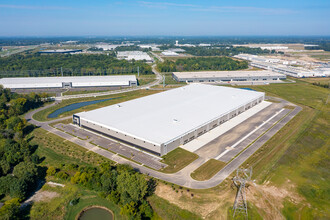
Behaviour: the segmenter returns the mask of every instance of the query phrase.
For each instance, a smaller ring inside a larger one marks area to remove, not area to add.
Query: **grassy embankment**
[[[180,170],[188,165],[198,158],[198,155],[190,152],[181,148],[176,148],[176,149],[172,151],[166,155],[163,156],[163,158],[162,162],[168,165],[167,167],[159,171],[161,171],[165,173],[174,173]]]
[[[120,94],[104,96],[96,97],[82,98],[76,99],[64,100],[60,103],[59,104],[46,109],[37,113],[33,116],[34,119],[40,121],[44,121],[53,120],[54,118],[50,119],[46,117],[56,110],[63,107],[71,104],[76,103],[95,100],[114,98],[114,99],[86,106],[83,107],[72,111],[66,112],[60,115],[59,118],[69,116],[75,113],[83,111],[87,111],[106,106],[126,101],[153,94],[158,92],[160,91],[144,90],[136,90],[138,91],[134,91]]]
[[[75,163],[79,165],[86,165],[90,164],[94,165],[98,165],[103,162],[111,162],[111,161],[93,152],[89,152],[84,148],[80,146],[69,141],[67,141],[60,137],[46,131],[41,128],[37,128],[28,136],[32,139],[31,143],[38,146],[36,152],[40,157],[44,159],[41,165],[48,166],[54,166],[67,163]]]
[[[209,179],[211,178],[223,168],[226,166],[226,163],[218,160],[212,159],[208,160],[208,161],[191,173],[191,177],[196,180],[200,181],[204,181]]]

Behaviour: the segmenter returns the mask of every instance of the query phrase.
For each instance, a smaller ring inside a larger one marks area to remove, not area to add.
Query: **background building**
[[[39,51],[39,53],[44,54],[59,54],[74,53],[82,52],[82,50],[80,49],[58,49],[54,50],[45,50]]]
[[[136,147],[157,155],[164,155],[178,147],[187,143],[197,137],[229,120],[239,114],[263,101],[264,99],[264,93],[233,88],[200,84],[192,84],[187,86],[148,96],[91,111],[79,113],[73,115],[73,123],[83,127],[129,144]]]
[[[282,80],[286,79],[286,75],[270,71],[199,71],[197,72],[173,72],[173,78],[180,82],[216,82],[225,81],[223,82],[232,81],[267,81]]]
[[[125,59],[130,61],[131,60],[137,60],[135,61],[142,60],[142,61],[145,60],[147,62],[153,62],[153,60],[146,52],[138,51],[118,51],[117,54],[117,58],[120,59]]]
[[[86,76],[64,77],[36,77],[14,78],[4,78],[0,79],[0,83],[3,87],[13,89],[18,89],[39,88],[66,88],[89,87],[98,87],[117,86],[115,87],[122,86],[136,86],[137,84],[136,75],[119,75],[121,76],[115,75],[117,76]]]

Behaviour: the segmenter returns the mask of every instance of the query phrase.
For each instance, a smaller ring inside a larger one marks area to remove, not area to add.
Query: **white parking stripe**
[[[233,145],[229,147],[234,148],[242,142],[251,135],[255,132],[262,127],[271,120],[283,111],[285,110],[283,109],[281,109],[281,110],[277,112],[271,117],[256,128],[241,139]],[[217,160],[219,159],[224,155],[230,151],[231,150],[227,149],[225,151],[220,154],[220,155],[215,158]]]

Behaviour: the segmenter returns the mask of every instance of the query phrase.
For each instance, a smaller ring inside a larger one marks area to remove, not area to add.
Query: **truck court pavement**
[[[210,179],[205,181],[198,181],[191,178],[190,174],[209,159],[208,157],[200,157],[176,173],[170,174],[163,173],[142,165],[146,162],[142,160],[139,164],[120,156],[106,149],[112,150],[119,147],[114,145],[114,143],[107,141],[107,146],[98,146],[80,138],[76,137],[50,126],[49,123],[59,122],[66,119],[71,118],[71,116],[46,122],[40,122],[33,119],[32,116],[37,112],[57,104],[53,102],[53,104],[37,109],[26,114],[25,117],[28,122],[40,127],[67,140],[79,145],[90,151],[94,152],[111,160],[123,164],[129,164],[138,171],[158,179],[164,180],[184,187],[196,189],[205,189],[217,186],[219,184],[223,181],[252,155],[286,124],[303,109],[297,105],[293,110],[289,109],[285,109],[268,122],[254,133],[242,141],[233,149],[218,159],[225,161],[231,160],[228,164]],[[281,100],[282,108],[286,105],[294,105],[284,100]],[[218,155],[212,155],[214,159],[219,156],[223,151],[218,151]],[[234,154],[236,157],[232,158]],[[246,135],[245,133],[242,137]]]

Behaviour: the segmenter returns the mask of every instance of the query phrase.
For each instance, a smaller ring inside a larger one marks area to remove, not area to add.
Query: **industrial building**
[[[0,83],[3,87],[13,89],[51,88],[69,88],[90,87],[107,87],[114,86],[118,87],[119,86],[123,87],[132,86],[136,86],[137,84],[136,75],[117,75],[115,76],[85,76],[63,77],[36,77],[14,78],[1,78]]]
[[[209,85],[197,83],[159,93],[117,104],[94,110],[73,115],[73,123],[85,128],[109,137],[151,153],[162,156],[180,146],[185,144],[227,121],[241,113],[255,106],[264,100],[264,93],[240,89]]]
[[[200,72],[173,72],[173,77],[176,81],[181,82],[218,82],[239,81],[266,81],[283,80],[287,77],[283,74],[277,73],[270,71],[202,71]]]
[[[44,54],[60,54],[75,53],[82,52],[82,50],[80,49],[57,49],[53,50],[45,50],[39,51],[39,53]]]
[[[164,51],[163,50],[162,55],[167,56],[179,56],[179,54],[173,51],[171,51],[167,50],[169,51]]]
[[[141,61],[145,60],[145,61],[150,63],[154,61],[153,60],[146,52],[140,51],[118,51],[117,54],[117,58],[120,59],[130,60],[134,60],[138,61],[141,60]]]
[[[247,54],[240,54],[233,56],[236,58],[245,60],[250,61],[250,65],[254,67],[260,68],[287,75],[298,78],[305,77],[322,77],[326,76],[326,72],[321,70],[304,68],[305,67],[295,66],[298,62],[276,59],[272,59],[260,56],[253,55]],[[292,64],[294,65],[289,65]]]

